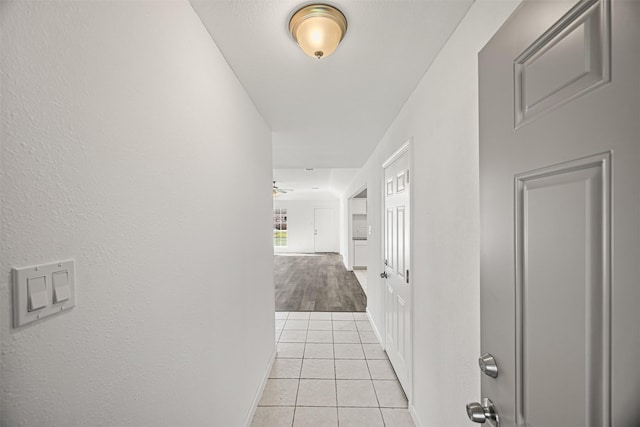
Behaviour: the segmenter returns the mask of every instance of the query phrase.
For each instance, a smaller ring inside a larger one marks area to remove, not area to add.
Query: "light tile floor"
[[[278,354],[252,423],[252,427],[357,427],[415,427],[407,408],[407,401],[386,354],[378,342],[365,313],[291,312],[277,312],[275,316],[276,336]]]

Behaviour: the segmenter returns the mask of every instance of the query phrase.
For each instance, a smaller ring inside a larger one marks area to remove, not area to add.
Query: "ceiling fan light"
[[[329,56],[333,53],[345,35],[347,28],[347,21],[344,15],[337,9],[331,6],[322,4],[312,4],[303,7],[294,13],[289,23],[289,29],[294,39],[303,51],[310,56],[319,59]]]

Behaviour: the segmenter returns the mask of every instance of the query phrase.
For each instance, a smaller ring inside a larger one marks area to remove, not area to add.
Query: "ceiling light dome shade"
[[[301,7],[292,17],[289,23],[289,29],[294,39],[305,53],[312,57],[320,59],[328,56],[333,53],[345,35],[347,28],[347,21],[344,15],[337,9],[331,6],[322,4],[314,4]]]

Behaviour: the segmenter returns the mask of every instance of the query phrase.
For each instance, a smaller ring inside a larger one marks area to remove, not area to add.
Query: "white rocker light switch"
[[[30,278],[27,280],[28,296],[28,311],[32,312],[46,307],[47,303],[46,276],[41,276],[39,277]]]
[[[60,271],[52,274],[53,278],[53,303],[58,303],[69,300],[70,293],[68,277],[69,275],[67,271]]]

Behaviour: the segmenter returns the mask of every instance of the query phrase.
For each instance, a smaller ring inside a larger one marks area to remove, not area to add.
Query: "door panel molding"
[[[395,268],[394,249],[394,245],[392,244],[394,235],[393,219],[394,215],[394,209],[389,207],[386,211],[386,225],[385,229],[386,233],[385,252],[386,267],[390,269],[393,272]]]
[[[397,247],[396,251],[397,255],[396,257],[397,259],[396,264],[397,268],[396,270],[397,274],[403,278],[403,280],[406,280],[406,269],[407,263],[405,251],[405,244],[404,240],[405,236],[405,228],[406,224],[405,217],[405,206],[398,206],[396,215],[397,219]]]
[[[518,425],[547,425],[554,420],[546,419],[547,414],[567,413],[567,425],[604,426],[611,425],[611,230],[610,219],[611,199],[611,153],[607,152],[517,175],[515,179],[516,365],[516,418]],[[566,377],[565,398],[560,402],[551,400],[546,377]],[[555,346],[554,361],[549,358],[549,345]],[[572,367],[555,373],[556,366]],[[543,296],[554,294],[552,302]],[[571,312],[578,312],[572,316],[566,316]],[[583,334],[574,334],[577,329]]]
[[[405,335],[399,332],[405,330],[408,326],[407,322],[408,312],[408,308],[405,300],[397,294],[396,302],[397,320],[397,334],[398,338],[397,347],[398,356],[403,363],[406,363],[407,355],[407,344]]]
[[[528,123],[544,113],[571,101],[609,82],[611,65],[610,42],[610,0],[582,0],[577,4],[514,60],[514,111],[515,129]]]

